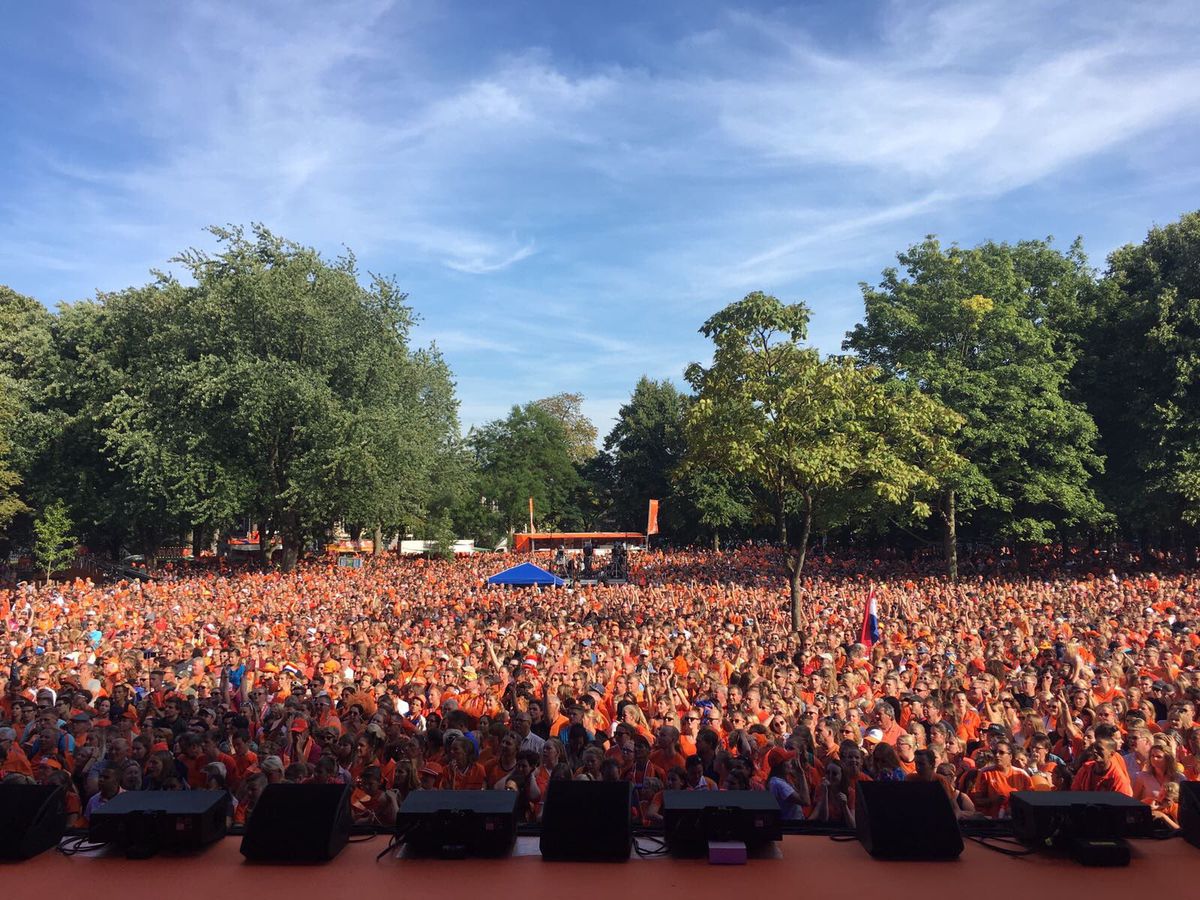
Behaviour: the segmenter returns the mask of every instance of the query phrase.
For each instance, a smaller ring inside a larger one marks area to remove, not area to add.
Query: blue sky
[[[1063,246],[1080,234],[1095,265],[1111,250],[1200,205],[1200,18],[1191,2],[822,2],[773,5],[705,3],[230,2],[126,3],[12,3],[0,16],[0,281],[51,305],[138,283],[183,247],[209,245],[204,225],[257,222],[332,254],[349,245],[367,270],[395,275],[422,319],[417,338],[438,343],[457,375],[464,426],[503,415],[511,405],[562,391],[581,391],[603,436],[640,374],[680,381],[685,363],[708,356],[697,326],[718,308],[758,288],[813,307],[812,339],[831,352],[862,312],[858,282],[875,280],[897,251],[931,233],[961,244],[1054,235]]]

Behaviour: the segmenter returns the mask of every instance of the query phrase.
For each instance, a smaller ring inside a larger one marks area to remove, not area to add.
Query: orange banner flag
[[[659,502],[656,498],[649,501],[648,519],[646,531],[647,536],[659,533],[658,520]]]

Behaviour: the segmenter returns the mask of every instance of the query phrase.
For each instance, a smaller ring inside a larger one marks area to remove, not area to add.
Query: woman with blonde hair
[[[1175,756],[1168,751],[1166,741],[1155,740],[1150,749],[1145,769],[1135,775],[1132,786],[1134,798],[1148,805],[1152,805],[1163,799],[1165,787],[1183,779]]]

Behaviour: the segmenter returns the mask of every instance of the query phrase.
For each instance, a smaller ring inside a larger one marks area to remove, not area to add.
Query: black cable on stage
[[[89,843],[86,834],[81,836],[74,836],[69,838],[58,845],[57,850],[64,856],[72,856],[82,852],[89,852],[108,846],[108,842],[103,842]]]
[[[636,854],[643,858],[653,858],[667,856],[670,850],[666,844],[665,839],[649,835],[642,835],[633,838],[633,849]],[[647,849],[642,846],[639,841],[645,841],[652,844],[651,848]]]
[[[408,830],[393,832],[391,839],[387,845],[375,858],[376,864],[385,856],[391,852],[403,846],[409,833],[418,826],[411,826]]]
[[[1026,857],[1038,853],[1040,849],[1035,847],[1031,848],[1018,844],[1024,848],[1017,850],[999,846],[995,843],[988,842],[1007,841],[1007,839],[1000,837],[982,837],[967,835],[967,839],[987,849],[1012,858]],[[1014,840],[1010,843],[1017,844]]]

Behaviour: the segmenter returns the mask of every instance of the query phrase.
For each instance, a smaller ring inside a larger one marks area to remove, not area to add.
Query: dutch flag
[[[868,648],[872,647],[879,639],[878,616],[876,593],[873,587],[867,596],[864,612],[863,622],[860,635],[859,642]]]

